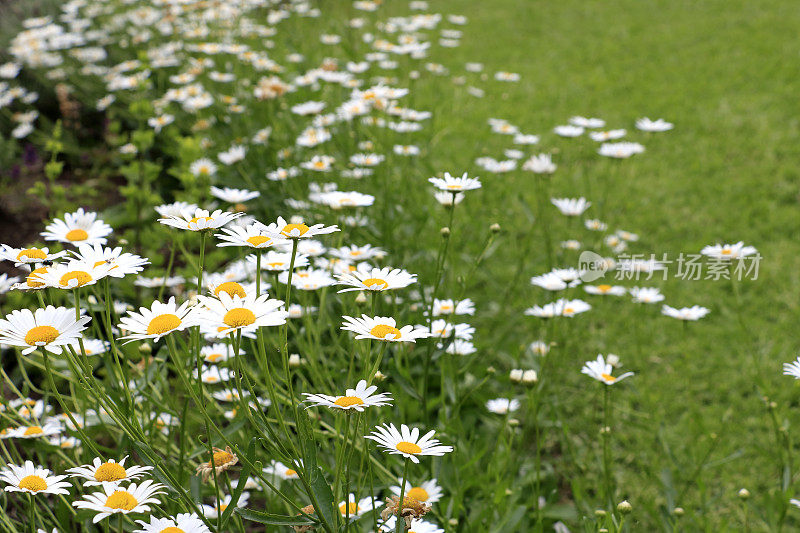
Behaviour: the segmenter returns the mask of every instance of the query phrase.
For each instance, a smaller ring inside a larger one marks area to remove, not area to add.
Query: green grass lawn
[[[729,282],[673,279],[649,282],[662,287],[668,304],[679,307],[697,304],[712,308],[710,316],[688,327],[622,299],[583,296],[599,309],[573,320],[558,366],[555,402],[563,403],[579,450],[596,447],[600,395],[587,395],[579,364],[600,352],[621,354],[626,369],[638,372],[628,386],[614,390],[622,420],[616,434],[619,487],[635,506],[642,531],[655,529],[663,505],[684,507],[687,514],[682,523],[688,531],[739,530],[742,516],[737,490],[746,486],[762,511],[780,486],[780,461],[764,394],[777,402],[777,422],[789,428],[798,417],[798,389],[790,378],[781,376],[781,364],[797,356],[798,270],[798,120],[793,115],[800,83],[796,73],[797,48],[794,44],[800,13],[790,1],[767,2],[543,1],[447,2],[447,7],[470,16],[463,44],[455,53],[465,61],[485,62],[491,80],[483,84],[487,97],[476,100],[458,87],[441,137],[431,149],[436,168],[464,168],[483,175],[472,161],[484,154],[500,158],[510,141],[488,136],[487,117],[506,118],[526,132],[542,134],[541,151],[556,149],[559,168],[548,185],[553,196],[586,196],[595,203],[590,212],[614,226],[641,234],[632,251],[643,253],[697,253],[707,243],[744,241],[757,247],[763,256],[758,280],[741,283],[741,307],[737,306]],[[521,345],[538,336],[538,324],[521,310],[550,296],[526,283],[530,276],[547,271],[538,222],[531,227],[528,207],[537,205],[533,174],[518,172],[485,177],[484,189],[469,213],[474,225],[501,223],[505,236],[469,291],[484,306],[494,306],[495,314],[481,325],[488,353],[515,354]],[[648,151],[625,161],[598,161],[591,139],[559,139],[550,130],[574,114],[603,117],[610,127],[625,127]],[[676,124],[673,132],[647,135],[632,128],[639,116],[662,117]],[[586,238],[589,231],[564,225],[549,205],[554,241]],[[493,70],[517,71],[523,78],[517,85],[492,81]],[[582,466],[556,460],[554,469],[566,481]],[[509,289],[521,250],[531,248],[516,286]],[[750,517],[759,529],[770,529],[764,512]],[[575,251],[560,258],[561,266],[577,266]],[[468,248],[474,237],[461,234],[460,239]]]

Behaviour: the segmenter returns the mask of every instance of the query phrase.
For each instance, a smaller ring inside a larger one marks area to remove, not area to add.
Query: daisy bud
[[[152,353],[152,346],[148,343],[141,343],[139,347],[139,351],[144,354],[147,354]]]
[[[508,425],[512,427],[516,427],[520,425],[520,421],[518,419],[514,418],[510,418],[509,420],[508,418]]]
[[[293,224],[302,224],[303,222],[303,218],[299,216],[295,215],[290,218],[290,223]]]
[[[356,304],[364,304],[367,302],[367,298],[363,292],[359,292],[355,299]]]
[[[630,514],[632,511],[632,505],[626,500],[621,501],[617,506],[617,511],[621,514],[625,515],[626,514]]]
[[[749,499],[750,495],[750,493],[747,489],[743,488],[738,491],[738,495],[741,500],[745,500]]]
[[[522,379],[522,383],[528,385],[532,385],[538,382],[538,373],[534,370],[526,370],[523,374]]]
[[[681,507],[677,507],[673,509],[673,514],[676,516],[680,517],[684,515],[685,513],[684,509]]]
[[[375,380],[381,382],[379,381],[383,381],[386,379],[386,375],[379,371],[379,370],[375,372],[374,378]]]
[[[619,365],[619,356],[615,354],[608,354],[606,357],[606,362],[614,367],[618,367]]]
[[[609,533],[609,530],[605,528],[602,528],[598,530],[598,533]]]
[[[449,525],[453,527],[456,527],[458,524],[458,520],[455,518],[451,518],[448,522]]]
[[[594,513],[597,518],[604,518],[606,515],[607,514],[605,510],[601,509],[597,509]]]
[[[118,240],[118,244],[119,244],[123,246],[130,244],[128,243],[130,242],[126,239],[122,238]]]
[[[238,203],[233,206],[233,211],[236,212],[246,212],[247,210],[247,206],[242,203]]]
[[[448,227],[442,227],[440,231],[441,235],[445,238],[449,237],[450,233],[450,228]]]
[[[91,295],[90,294],[87,298],[87,302],[90,304],[97,304],[97,300],[95,296]]]
[[[295,368],[300,366],[303,362],[299,354],[290,354],[288,362],[289,366]]]
[[[510,489],[506,489],[505,492],[505,493],[507,496],[511,496],[513,493],[514,492]]]
[[[512,369],[510,372],[510,380],[513,382],[517,383],[522,381],[524,372],[520,369]]]
[[[490,366],[486,368],[487,372],[487,373],[494,374],[496,373],[496,369],[492,366]]]
[[[498,223],[494,223],[490,226],[490,230],[494,233],[497,233],[501,231],[501,227]]]

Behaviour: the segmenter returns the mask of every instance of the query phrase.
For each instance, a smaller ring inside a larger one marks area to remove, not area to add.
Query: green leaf
[[[236,508],[234,511],[245,519],[263,524],[278,525],[296,526],[305,525],[312,525],[318,523],[302,515],[294,516],[289,516],[273,514],[244,508]]]

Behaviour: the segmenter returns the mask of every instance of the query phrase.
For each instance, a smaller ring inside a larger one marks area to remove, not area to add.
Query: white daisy
[[[637,129],[648,132],[662,132],[670,130],[673,128],[673,124],[665,121],[664,119],[658,119],[654,121],[646,117],[637,119],[636,124]]]
[[[161,504],[160,500],[153,496],[164,493],[162,485],[151,480],[147,480],[139,484],[133,483],[124,488],[112,483],[102,484],[102,491],[86,495],[83,500],[73,502],[73,506],[80,509],[87,509],[97,513],[93,519],[93,523],[98,523],[103,519],[114,514],[142,513],[150,511],[150,504]]]
[[[481,188],[481,183],[478,178],[470,178],[466,172],[460,177],[453,177],[447,172],[445,172],[443,178],[432,177],[427,180],[440,190],[452,193],[456,193]]]
[[[178,215],[169,215],[164,218],[157,219],[162,224],[180,229],[194,231],[202,231],[212,229],[216,229],[226,225],[243,214],[240,212],[237,213],[225,212],[218,210],[211,212],[198,208],[193,211],[185,210]]]
[[[189,302],[185,302],[179,306],[175,303],[175,298],[171,297],[168,302],[164,303],[155,300],[149,309],[145,307],[140,307],[139,312],[129,311],[127,316],[121,318],[119,328],[130,333],[126,336],[120,339],[130,339],[128,343],[134,340],[153,339],[158,340],[163,336],[176,331],[180,331],[199,324],[189,306]]]
[[[121,247],[111,248],[106,248],[100,244],[88,245],[90,244],[82,244],[78,246],[78,251],[73,253],[79,261],[91,264],[97,267],[105,263],[108,267],[107,275],[116,278],[121,278],[129,274],[135,274],[143,271],[145,265],[150,264],[150,261],[137,255],[129,253],[123,253]]]
[[[350,493],[346,501],[339,502],[338,509],[342,516],[348,516],[352,518],[356,518],[361,516],[368,512],[372,511],[384,504],[381,501],[368,496],[357,501],[354,494]]]
[[[226,202],[234,204],[240,204],[259,197],[261,192],[255,191],[251,191],[244,189],[237,189],[225,187],[221,189],[211,185],[210,190],[212,195],[217,198]]]
[[[28,309],[15,310],[8,314],[4,320],[0,320],[0,343],[7,344],[24,348],[22,354],[28,354],[39,348],[43,348],[55,354],[60,354],[63,346],[71,344],[79,339],[91,318],[86,316],[76,320],[74,310],[62,307],[49,306],[43,309],[39,308],[32,312]]]
[[[455,301],[451,299],[434,299],[433,316],[452,315],[473,315],[475,312],[475,306],[471,299],[467,298],[466,299]]]
[[[210,177],[215,175],[218,167],[211,159],[206,158],[202,158],[195,161],[190,165],[189,170],[191,174],[197,177],[203,176],[204,177]],[[196,209],[197,206],[192,206]]]
[[[598,151],[599,155],[620,159],[624,159],[636,154],[643,153],[645,150],[644,146],[638,143],[632,142],[618,142],[616,143],[606,143],[602,144]]]
[[[311,404],[310,406],[323,406],[331,408],[346,410],[352,409],[361,412],[367,407],[376,406],[391,405],[390,401],[392,400],[390,393],[383,393],[373,394],[377,389],[376,385],[368,386],[366,380],[360,380],[354,389],[347,389],[344,395],[340,396],[332,396],[321,394],[316,394],[304,393],[307,402]]]
[[[588,118],[580,116],[574,116],[569,119],[569,123],[575,126],[586,128],[601,128],[605,126],[605,121],[599,118]]]
[[[117,484],[135,480],[144,475],[154,467],[148,466],[131,466],[125,467],[124,464],[128,456],[124,456],[118,463],[113,458],[106,461],[98,457],[94,457],[92,463],[78,467],[68,469],[67,471],[72,477],[85,479],[84,486],[98,486],[107,483],[113,483]]]
[[[210,531],[203,521],[197,515],[188,513],[182,513],[172,518],[157,518],[151,515],[149,523],[141,520],[137,521],[142,527],[134,531],[134,533],[209,533]]]
[[[383,249],[366,244],[362,246],[351,245],[329,250],[330,255],[345,261],[365,261],[371,259],[379,259],[384,257],[386,253]]]
[[[61,257],[66,255],[66,251],[50,253],[49,248],[45,247],[39,248],[35,247],[25,248],[15,248],[9,245],[3,244],[0,250],[0,259],[14,262],[14,266],[30,265],[40,263],[52,262]]]
[[[70,290],[93,284],[109,275],[111,269],[111,265],[103,261],[95,262],[89,262],[78,260],[73,260],[66,263],[56,264],[50,267],[44,272],[38,275],[37,280],[43,282],[49,287]]]
[[[66,213],[63,220],[57,219],[50,223],[40,235],[49,241],[56,241],[71,244],[106,244],[106,237],[114,231],[110,226],[101,220],[97,219],[97,212],[86,212],[80,207],[75,213]]]
[[[295,479],[299,479],[298,473],[294,468],[287,466],[281,462],[273,460],[269,465],[263,468],[263,472],[271,476],[275,476],[281,479],[288,480]],[[302,463],[300,463],[301,467]]]
[[[796,379],[800,379],[800,356],[794,362],[790,363],[784,363],[783,368],[783,374],[786,375],[792,376]]]
[[[628,372],[616,377],[611,375],[613,369],[612,365],[605,360],[603,355],[599,354],[596,360],[586,362],[582,368],[581,372],[607,385],[612,385],[635,374],[632,372]]]
[[[376,317],[372,318],[367,315],[362,315],[361,319],[347,316],[343,316],[344,321],[341,329],[356,333],[356,339],[373,339],[392,342],[414,342],[419,338],[425,338],[429,336],[428,332],[424,327],[407,325],[397,329],[395,319],[390,317]]]
[[[335,276],[339,281],[338,285],[346,285],[347,287],[338,291],[340,293],[351,291],[359,291],[363,290],[372,291],[381,291],[404,288],[416,282],[416,274],[411,274],[404,270],[400,269],[393,269],[389,267],[379,268],[372,268],[367,265],[362,266],[360,265],[358,269],[350,273]]]
[[[506,414],[518,410],[520,406],[520,402],[516,399],[499,398],[497,399],[491,399],[486,402],[486,409],[492,413],[499,414]]]
[[[63,426],[52,418],[44,420],[42,425],[35,425],[17,426],[8,430],[8,438],[33,439],[44,438],[59,435],[63,432]]]
[[[667,305],[662,305],[662,314],[676,319],[688,321],[696,321],[710,313],[709,309],[701,306],[695,305],[691,307],[686,307],[678,309]]]
[[[273,235],[266,233],[267,227],[259,222],[256,222],[245,227],[237,226],[230,228],[222,228],[222,233],[215,234],[222,242],[216,245],[219,247],[236,246],[263,249],[284,242],[282,239],[276,239]]]
[[[243,298],[237,295],[232,297],[221,291],[218,298],[197,296],[202,308],[198,309],[197,319],[209,325],[219,327],[218,336],[222,337],[239,330],[247,330],[252,331],[260,327],[276,326],[285,324],[287,313],[280,309],[284,301],[272,299],[266,293],[259,296],[251,294]]]
[[[720,244],[706,246],[701,250],[701,254],[716,260],[727,261],[735,259],[740,259],[757,253],[757,248],[750,246],[745,246],[742,240],[736,243],[720,245]]]
[[[216,502],[212,505],[201,505],[201,511],[206,518],[217,518],[231,505],[232,497],[231,495],[226,495],[220,499],[219,508],[216,506]],[[249,499],[249,492],[242,492],[235,506],[238,507],[243,508],[247,506]]]
[[[270,250],[262,257],[261,264],[262,270],[274,272],[280,272],[288,270],[291,264],[291,253],[279,252]],[[297,254],[294,263],[294,268],[304,267],[309,264],[307,256],[299,254]],[[247,257],[248,262],[255,264],[256,258],[253,254]]]
[[[635,303],[655,303],[663,301],[665,298],[658,288],[648,287],[635,287],[628,289]]]
[[[234,357],[233,349],[229,344],[223,343],[214,343],[214,344],[202,347],[200,353],[206,363],[213,363],[213,364],[225,362]],[[240,350],[238,355],[244,353]]]
[[[179,216],[183,212],[193,212],[198,209],[198,205],[185,202],[175,202],[171,204],[163,204],[155,207],[156,212],[163,217],[168,217]]]
[[[364,437],[376,442],[389,453],[401,455],[415,463],[419,462],[418,456],[441,456],[454,450],[451,446],[441,445],[438,440],[432,438],[436,431],[432,430],[420,437],[418,428],[411,429],[403,423],[399,431],[393,424],[385,424],[381,426],[376,426],[373,433]]]
[[[567,216],[579,216],[589,208],[592,204],[583,197],[575,199],[569,198],[554,198],[550,200],[559,210],[563,214]]]
[[[0,481],[7,483],[3,490],[7,492],[25,492],[31,494],[69,494],[69,490],[70,486],[69,482],[61,481],[68,476],[64,475],[55,476],[51,474],[51,470],[41,467],[35,467],[32,461],[28,460],[21,466],[10,464],[5,468],[0,471]]]
[[[626,294],[627,290],[625,287],[619,286],[615,286],[604,284],[593,286],[584,286],[584,289],[587,293],[597,295],[608,295],[621,296]]]
[[[407,481],[405,485],[404,497],[408,497],[426,504],[430,504],[438,502],[441,498],[443,494],[443,490],[438,484],[437,479],[435,478],[423,482],[416,486]],[[401,490],[401,486],[397,485],[389,487],[390,491],[399,497]],[[402,484],[402,478],[397,481]]]
[[[283,218],[279,216],[276,222],[268,226],[266,232],[274,238],[279,239],[307,239],[318,235],[329,234],[340,230],[336,225],[330,226],[325,226],[322,224],[317,224],[309,226],[303,223],[288,223]]]

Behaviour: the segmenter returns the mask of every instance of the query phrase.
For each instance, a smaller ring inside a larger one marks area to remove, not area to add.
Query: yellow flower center
[[[289,237],[292,232],[296,230],[298,235],[301,236],[305,234],[309,229],[308,225],[302,224],[288,224],[281,230],[281,234],[285,235],[285,236]]]
[[[284,475],[288,477],[291,476],[296,476],[297,474],[297,472],[295,470],[291,469],[286,469],[286,472],[285,470]]]
[[[29,330],[25,336],[25,343],[31,346],[42,346],[50,343],[56,340],[60,334],[58,330],[51,326],[38,326]]]
[[[345,514],[353,515],[358,513],[359,507],[356,502],[350,502],[347,504],[344,503],[340,504],[339,509],[342,515],[347,515]]]
[[[46,259],[47,255],[41,250],[34,248],[30,248],[21,250],[17,256],[18,261],[32,260],[33,259],[38,260],[42,260]]]
[[[212,461],[209,461],[208,466],[211,467],[216,464],[217,467],[225,465],[230,462],[234,460],[233,454],[225,451],[218,451],[213,454],[213,464],[212,466]]]
[[[445,187],[449,190],[461,190],[462,188],[463,187],[459,184],[450,184]]]
[[[68,232],[65,236],[66,239],[73,242],[78,241],[82,241],[88,239],[88,234],[85,230],[81,229],[73,229]]]
[[[392,335],[394,339],[399,339],[401,336],[400,330],[396,328],[389,325],[383,324],[379,324],[370,329],[370,334],[376,337],[381,339],[385,339],[388,335]]]
[[[365,287],[370,288],[373,286],[377,285],[377,290],[380,290],[388,288],[388,282],[382,279],[376,278],[369,278],[365,280],[364,279],[363,283]]]
[[[602,372],[601,376],[605,381],[610,382],[615,382],[617,378],[614,377],[609,374],[603,373]]]
[[[126,478],[127,474],[125,468],[121,465],[117,463],[106,462],[97,468],[94,475],[96,481],[105,482],[112,482],[121,480]]]
[[[230,310],[224,315],[223,322],[227,325],[234,328],[248,326],[254,323],[257,320],[254,314],[251,310],[244,308],[237,308]]]
[[[721,249],[721,254],[724,255],[730,255],[732,254],[732,250],[730,249],[723,249],[722,251]]]
[[[82,271],[74,271],[63,275],[59,280],[59,284],[63,286],[69,286],[72,280],[77,280],[77,287],[83,286],[93,280],[91,275],[86,272]]]
[[[42,267],[33,270],[26,278],[26,284],[31,288],[36,288],[44,286],[45,284],[44,282],[40,281],[38,276],[47,272],[48,269],[46,267]]]
[[[39,435],[43,434],[43,429],[39,426],[32,426],[27,428],[25,432],[22,434],[25,436],[30,436]]]
[[[602,285],[598,285],[597,288],[601,293],[604,293],[609,291],[613,288],[612,287],[611,285],[604,284],[600,284]]]
[[[415,499],[421,502],[428,501],[429,495],[427,491],[421,487],[412,487],[407,493],[407,497]]]
[[[259,235],[251,236],[251,237],[247,238],[246,242],[255,247],[261,246],[263,244],[272,240],[268,237]]]
[[[223,354],[219,353],[215,353],[213,354],[209,354],[206,358],[207,361],[211,362],[215,362],[223,358],[224,356]]]
[[[229,504],[221,504],[219,510],[220,512],[224,512],[227,508]]]
[[[574,312],[574,308],[570,307],[565,307],[563,310],[562,314],[573,314]]]
[[[129,511],[133,510],[138,504],[138,502],[134,496],[128,492],[119,490],[120,491],[114,491],[107,499],[104,506],[108,508]]]
[[[166,314],[162,314],[155,317],[149,322],[147,329],[147,335],[162,335],[175,329],[181,325],[181,320],[177,315],[168,313]]]
[[[182,529],[177,527],[171,526],[161,530],[159,533],[184,533],[186,532]]]
[[[326,165],[324,161],[317,161],[313,163],[313,164],[315,168],[325,168]]]
[[[396,449],[404,453],[409,454],[416,455],[422,451],[420,447],[417,444],[405,441],[401,441],[396,445]]]
[[[344,396],[337,399],[334,403],[335,405],[346,408],[355,405],[361,405],[365,403],[361,398],[352,396]]]
[[[35,475],[28,475],[20,480],[18,487],[21,489],[26,489],[30,491],[35,492],[45,490],[49,487],[46,482],[42,477]]]
[[[238,296],[242,298],[246,297],[246,293],[243,287],[239,283],[235,282],[226,282],[221,284],[214,290],[214,294],[218,297],[220,292],[225,292],[231,297]]]

